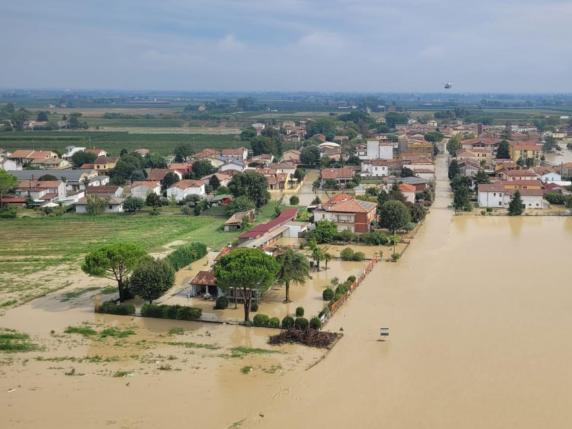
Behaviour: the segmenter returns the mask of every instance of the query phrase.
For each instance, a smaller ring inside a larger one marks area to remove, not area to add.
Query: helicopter
[[[453,85],[451,82],[446,82],[444,85],[444,89],[451,89]]]

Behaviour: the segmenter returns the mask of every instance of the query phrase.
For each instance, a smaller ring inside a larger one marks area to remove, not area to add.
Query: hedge
[[[297,317],[294,322],[294,327],[299,330],[304,330],[308,329],[309,323],[307,319],[303,317]]]
[[[311,329],[315,329],[318,330],[321,328],[322,324],[321,320],[317,317],[313,317],[310,321],[309,325]]]
[[[277,317],[273,317],[269,319],[268,326],[270,328],[280,328],[280,319]]]
[[[183,320],[187,320],[187,321],[200,319],[203,310],[199,308],[176,305],[166,305],[144,304],[141,309],[141,315],[144,317],[161,318],[166,319]]]
[[[286,316],[282,319],[281,326],[284,329],[291,329],[293,326],[294,328],[294,319],[290,316]]]
[[[135,307],[133,304],[123,303],[117,303],[113,301],[107,301],[94,309],[98,313],[112,314],[119,315],[131,315],[135,314]]]
[[[175,270],[177,271],[187,266],[193,262],[204,257],[207,253],[207,248],[205,244],[198,242],[193,242],[188,244],[181,246],[176,249],[166,257],[166,260],[171,263]]]
[[[254,326],[259,327],[267,327],[269,323],[269,318],[267,315],[263,314],[258,314],[254,316],[253,321]]]

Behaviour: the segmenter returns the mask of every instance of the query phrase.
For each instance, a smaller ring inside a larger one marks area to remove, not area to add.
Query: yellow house
[[[116,165],[118,158],[114,157],[100,156],[94,161],[94,168],[97,170],[104,171],[108,171],[113,169]]]
[[[533,141],[519,141],[515,142],[510,142],[509,146],[509,150],[510,158],[514,161],[518,161],[520,158],[525,160],[530,158],[536,160],[540,159],[541,153],[541,146]]]

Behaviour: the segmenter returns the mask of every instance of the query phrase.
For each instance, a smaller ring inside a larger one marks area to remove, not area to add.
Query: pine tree
[[[521,215],[524,211],[524,205],[522,201],[521,195],[519,191],[516,191],[511,200],[508,211],[510,216],[517,216]]]

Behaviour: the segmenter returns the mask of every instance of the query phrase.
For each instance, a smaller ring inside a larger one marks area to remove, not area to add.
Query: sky
[[[453,82],[455,92],[572,92],[572,1],[540,0],[254,0],[19,0],[0,2],[0,88],[159,90],[203,91],[276,91],[439,92],[447,81]]]

